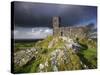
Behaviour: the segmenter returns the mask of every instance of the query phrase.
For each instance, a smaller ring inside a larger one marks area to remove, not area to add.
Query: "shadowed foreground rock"
[[[34,57],[35,59],[36,49],[34,48],[29,48],[31,49],[22,50],[15,53],[14,54],[14,64],[20,67],[24,65]]]

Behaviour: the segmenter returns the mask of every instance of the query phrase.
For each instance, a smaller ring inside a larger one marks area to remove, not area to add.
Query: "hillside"
[[[52,36],[48,36],[47,38],[41,41],[36,42],[31,48],[24,49],[16,52],[14,53],[15,57],[15,59],[14,63],[16,64],[14,69],[16,73],[31,72],[46,72],[57,71],[74,70],[89,69],[89,68],[93,69],[96,68],[97,63],[96,60],[97,59],[96,54],[96,42],[92,40],[86,39],[71,39],[68,37],[60,37],[62,36],[56,37]],[[92,55],[92,59],[91,57]],[[23,60],[22,58],[23,56]]]

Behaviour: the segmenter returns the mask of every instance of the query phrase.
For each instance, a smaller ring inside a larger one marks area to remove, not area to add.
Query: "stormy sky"
[[[82,25],[86,25],[90,24],[94,26],[96,29],[97,25],[97,7],[95,6],[85,6],[73,5],[53,4],[39,3],[23,2],[13,2],[14,4],[14,29],[15,27],[14,32],[14,38],[17,39],[36,39],[43,38],[49,35],[52,35],[53,32],[52,27],[52,17],[55,16],[60,16],[61,20],[60,26],[71,26]],[[92,23],[94,24],[91,24]]]

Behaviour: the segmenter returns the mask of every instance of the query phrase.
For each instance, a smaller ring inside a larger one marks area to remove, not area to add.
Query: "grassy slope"
[[[97,67],[97,46],[96,41],[85,39],[78,41],[82,44],[87,46],[87,48],[86,49],[82,49],[79,54],[80,57],[85,64],[87,64],[87,67],[88,65],[90,69],[98,68]]]
[[[15,72],[19,73],[17,72],[22,73],[33,72],[37,72],[38,71],[38,67],[40,63],[44,63],[46,61],[44,60],[48,60],[49,62],[49,64],[50,66],[50,61],[49,61],[50,59],[50,55],[49,57],[50,52],[51,52],[57,48],[58,48],[62,47],[64,43],[63,42],[60,38],[58,41],[51,47],[53,48],[48,48],[48,46],[50,42],[51,40],[52,42],[53,37],[52,36],[48,36],[50,37],[46,37],[48,38],[42,41],[37,42],[35,45],[33,43],[34,46],[40,50],[38,56],[37,54],[38,59],[34,61],[33,60],[31,61],[27,64],[20,68]],[[88,48],[83,50],[83,48],[80,52],[80,54],[83,55],[79,57],[81,58],[79,59],[83,59],[83,62],[88,65],[89,65],[90,68],[96,68],[97,64],[96,59],[97,59],[96,48],[95,42],[91,41],[93,42],[86,40],[88,39],[82,39],[84,40],[79,40],[80,44],[84,45],[85,47],[88,46]],[[78,56],[71,53],[68,55],[70,55],[72,62],[73,63],[71,63],[67,65],[66,65],[59,61],[59,62],[63,64],[60,66],[59,65],[60,70],[65,70],[63,69],[69,70],[74,69],[72,70],[76,69],[81,69],[81,67],[79,68],[77,66],[80,66],[79,63],[76,63],[80,61],[78,60],[79,58]],[[48,70],[48,71],[52,71],[52,68],[49,66]],[[94,47],[95,48],[91,48],[90,45],[93,45]],[[78,65],[75,67],[73,69],[73,65]]]

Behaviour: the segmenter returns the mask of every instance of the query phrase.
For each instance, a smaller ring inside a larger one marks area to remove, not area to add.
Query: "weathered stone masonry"
[[[60,27],[61,25],[61,18],[57,16],[55,17],[53,17],[53,35],[56,36],[56,35],[61,36],[67,36],[73,38],[77,37],[81,38],[79,37],[83,38],[87,36],[87,34],[88,28],[85,26],[78,26],[74,27],[76,26],[66,27]]]

